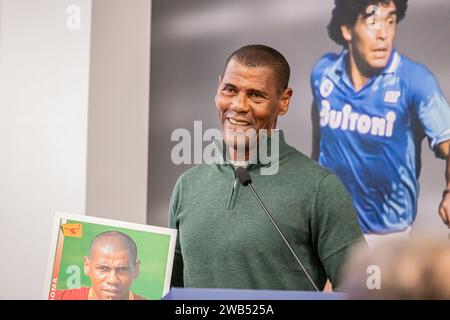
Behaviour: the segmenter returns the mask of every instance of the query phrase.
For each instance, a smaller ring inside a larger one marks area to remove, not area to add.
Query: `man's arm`
[[[312,131],[312,147],[311,158],[316,161],[318,161],[320,148],[320,130],[319,123],[320,119],[318,111],[315,105],[315,103],[313,100],[311,107],[311,111]]]
[[[450,139],[437,146],[439,154],[446,160],[446,171],[445,169],[446,186],[445,190],[450,190]],[[450,228],[450,192],[444,192],[441,202],[439,206],[439,214],[443,222]]]
[[[181,178],[179,178],[176,184],[172,193],[170,201],[169,218],[169,227],[178,230],[176,241],[172,272],[171,285],[173,287],[184,287],[184,281],[183,277],[184,267],[183,259],[181,250],[180,239],[179,225],[176,218],[176,215],[179,202],[179,198],[181,191]]]
[[[349,253],[353,246],[360,242],[365,243],[365,241],[358,222],[356,213],[350,196],[342,183],[336,175],[330,173],[319,181],[313,200],[311,219],[311,238],[318,253],[319,258],[330,281],[334,289],[340,286],[341,270]]]
[[[409,72],[408,79],[411,98],[411,102],[424,130],[424,131],[430,142],[430,145],[438,158],[446,159],[446,190],[450,187],[450,166],[449,162],[450,136],[450,106],[443,94],[435,77],[427,68],[422,65],[411,65]],[[450,195],[444,191],[439,208],[439,214],[444,223],[449,226],[450,212]]]

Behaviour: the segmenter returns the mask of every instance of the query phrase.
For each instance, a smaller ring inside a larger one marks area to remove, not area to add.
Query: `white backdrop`
[[[41,0],[37,1],[17,0],[0,0],[0,7],[0,223],[0,250],[2,254],[0,272],[0,299],[40,299],[48,256],[53,215],[56,210],[81,213],[85,212],[86,153],[89,71],[91,0]],[[67,12],[69,5],[77,5]]]

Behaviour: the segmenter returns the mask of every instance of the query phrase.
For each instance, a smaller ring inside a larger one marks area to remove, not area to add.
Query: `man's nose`
[[[241,92],[234,97],[232,103],[232,109],[237,113],[243,113],[247,112],[249,107],[248,105],[248,101],[247,97],[245,93]]]
[[[119,282],[119,281],[116,270],[111,270],[108,274],[107,278],[107,282],[110,284],[115,284]]]
[[[378,39],[385,40],[387,39],[387,26],[385,22],[379,22],[379,24],[377,30],[377,35]]]

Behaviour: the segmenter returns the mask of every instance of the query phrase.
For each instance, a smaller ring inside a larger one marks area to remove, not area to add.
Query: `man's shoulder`
[[[178,192],[186,186],[190,186],[190,188],[196,185],[201,185],[210,182],[214,169],[218,164],[200,164],[188,169],[181,174],[178,178],[174,187],[174,191]]]
[[[402,53],[399,53],[397,52],[400,58],[400,67],[406,68],[410,68],[420,70],[426,70],[428,71],[427,67],[422,63],[419,62],[412,59],[406,55]]]
[[[133,293],[133,299],[136,300],[147,300],[147,299],[135,293]]]
[[[428,68],[428,67],[421,63],[413,60],[403,54],[400,54],[400,63],[398,68],[397,73],[403,81],[410,85],[416,85],[414,84],[421,85],[426,84],[426,81],[430,78],[434,78],[433,74]]]
[[[297,149],[293,148],[293,151],[289,155],[290,161],[287,161],[288,166],[294,171],[298,174],[303,176],[307,176],[310,178],[310,182],[317,183],[330,174],[334,175],[330,170],[322,166],[312,159]]]
[[[324,72],[325,71],[330,67],[334,65],[339,58],[341,54],[329,52],[325,54],[318,59],[314,64],[311,73],[311,77],[316,79],[317,78],[321,77]]]
[[[82,288],[72,289],[58,290],[56,291],[55,300],[87,300],[88,298],[90,288],[88,287],[80,287]]]
[[[200,164],[188,169],[181,174],[179,178],[180,181],[188,181],[194,179],[198,179],[201,177],[205,177],[205,174],[211,171],[215,165],[216,164]]]

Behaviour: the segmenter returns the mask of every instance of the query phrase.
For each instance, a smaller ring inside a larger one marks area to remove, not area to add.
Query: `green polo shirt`
[[[178,234],[172,280],[172,286],[212,288],[315,290],[249,189],[239,184],[235,176],[234,167],[228,164],[198,165],[187,171],[178,179],[172,195],[170,207],[170,227],[178,229]],[[285,142],[283,132],[278,130],[280,143],[279,148],[279,171],[273,175],[261,175],[261,163],[250,165],[248,169],[253,180],[252,185],[260,196],[316,285],[322,289],[328,277],[335,287],[339,282],[340,269],[351,246],[363,238],[350,197],[342,184],[336,176]]]

